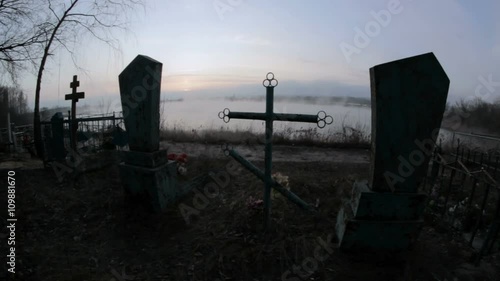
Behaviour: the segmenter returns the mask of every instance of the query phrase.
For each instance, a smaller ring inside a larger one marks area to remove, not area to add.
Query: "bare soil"
[[[204,192],[203,187],[190,193],[162,214],[149,214],[140,204],[125,201],[117,164],[58,182],[53,170],[25,157],[12,158],[1,154],[0,173],[4,179],[9,169],[16,169],[16,273],[8,280],[118,280],[385,280],[498,280],[500,259],[498,255],[487,256],[477,267],[470,263],[473,251],[460,240],[444,231],[433,223],[425,226],[414,249],[398,256],[375,256],[364,253],[342,253],[337,248],[335,230],[336,217],[343,200],[349,198],[352,184],[356,179],[367,179],[369,167],[369,152],[365,150],[342,150],[302,147],[275,147],[274,170],[289,177],[291,191],[309,203],[319,202],[319,216],[314,216],[306,213],[280,196],[273,197],[271,229],[264,233],[262,207],[248,208],[249,198],[262,199],[264,184],[243,168],[230,178],[230,184],[206,202],[199,201],[199,194]],[[233,164],[230,159],[222,155],[218,147],[188,144],[168,144],[170,153],[187,153],[189,158],[187,180],[195,175],[212,171],[221,171]],[[241,154],[251,159],[258,167],[263,168],[263,149],[259,147],[238,148]],[[322,251],[327,258],[320,262],[314,258],[320,240],[328,241],[330,236],[333,252]],[[188,207],[196,208],[196,212],[187,219],[181,212]],[[7,229],[2,227],[0,234],[1,241],[7,241]],[[4,187],[0,192],[3,199],[8,197]],[[6,242],[1,242],[2,253],[6,253]]]

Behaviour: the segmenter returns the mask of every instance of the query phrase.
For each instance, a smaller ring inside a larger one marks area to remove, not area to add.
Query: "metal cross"
[[[306,203],[293,193],[283,187],[272,178],[272,147],[273,125],[273,121],[285,121],[300,122],[317,123],[318,127],[323,128],[333,122],[333,118],[325,113],[324,111],[320,111],[317,115],[293,114],[273,113],[274,101],[274,89],[278,84],[278,80],[275,79],[273,73],[269,72],[263,81],[263,85],[266,89],[266,113],[240,112],[231,112],[227,107],[217,115],[227,124],[231,118],[238,119],[249,119],[264,120],[266,129],[265,134],[265,169],[264,173],[228,146],[223,147],[225,154],[232,157],[258,177],[265,182],[264,201],[264,220],[265,228],[269,227],[270,213],[270,207],[271,188],[275,188],[279,192],[283,194],[284,196],[304,209],[308,210],[312,210],[312,206]]]
[[[77,129],[76,110],[76,103],[77,103],[79,99],[84,99],[86,93],[82,92],[77,92],[77,87],[79,87],[80,83],[77,79],[77,75],[73,75],[73,80],[70,84],[70,88],[72,89],[72,93],[70,94],[65,95],[65,100],[70,100],[72,101],[71,110],[71,131],[70,129],[71,135],[71,147],[75,152],[76,150],[76,133]]]

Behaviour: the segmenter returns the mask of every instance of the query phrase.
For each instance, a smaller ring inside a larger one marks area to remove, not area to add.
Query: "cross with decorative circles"
[[[218,117],[227,123],[232,119],[264,120],[266,125],[265,136],[266,134],[265,149],[265,171],[263,172],[237,153],[233,148],[227,145],[222,147],[225,155],[233,157],[237,161],[248,169],[258,177],[265,182],[264,203],[264,219],[266,228],[269,224],[270,212],[270,200],[271,188],[274,188],[281,193],[287,198],[304,209],[309,210],[314,210],[313,206],[306,203],[290,191],[284,188],[272,178],[272,147],[273,125],[274,121],[304,122],[311,123],[316,123],[319,128],[324,128],[325,126],[333,123],[333,118],[322,110],[315,115],[299,114],[273,113],[274,95],[274,88],[278,86],[278,81],[272,72],[268,72],[262,83],[266,90],[266,113],[242,112],[232,112],[227,108],[218,113]]]

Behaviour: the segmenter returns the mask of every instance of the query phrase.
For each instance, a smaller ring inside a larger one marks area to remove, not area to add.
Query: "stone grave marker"
[[[48,155],[49,155],[50,160],[54,160],[59,162],[63,162],[65,158],[66,154],[64,143],[64,118],[61,112],[57,112],[52,116],[51,121],[51,126],[46,127],[51,129],[51,134],[47,136],[50,140],[49,142],[50,144],[49,151]]]
[[[138,55],[122,72],[119,76],[120,93],[125,125],[128,137],[130,151],[123,152],[123,161],[120,165],[120,173],[123,185],[128,199],[138,200],[157,212],[163,211],[167,205],[176,200],[180,192],[176,184],[176,162],[169,163],[166,157],[168,151],[159,149],[160,88],[161,81],[162,63],[144,55]]]
[[[356,182],[353,188],[352,197],[341,210],[338,215],[336,229],[341,249],[382,250],[390,250],[397,251],[407,249],[416,238],[423,221],[421,217],[423,213],[426,195],[417,191],[425,176],[445,109],[450,80],[432,52],[416,56],[378,65],[370,69],[372,109],[372,157],[369,180]]]

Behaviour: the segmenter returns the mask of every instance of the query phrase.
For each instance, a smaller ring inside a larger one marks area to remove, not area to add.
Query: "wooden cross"
[[[70,130],[71,134],[71,147],[75,152],[76,150],[76,133],[77,129],[76,114],[76,103],[77,103],[79,99],[83,99],[85,97],[85,93],[83,92],[77,92],[77,87],[79,87],[80,83],[77,79],[77,75],[73,75],[73,80],[70,84],[70,88],[72,89],[72,93],[70,94],[65,95],[65,100],[70,100],[72,101],[71,112],[71,126]]]

